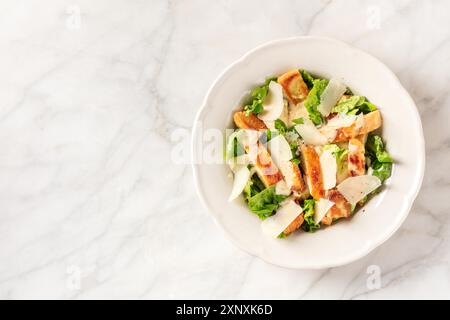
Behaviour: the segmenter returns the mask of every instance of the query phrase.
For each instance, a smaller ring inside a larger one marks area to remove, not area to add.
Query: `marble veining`
[[[448,199],[450,192],[450,95],[450,5],[446,0],[346,1],[205,1],[124,1],[63,1],[49,0],[38,2],[4,1],[0,4],[0,299],[39,298],[87,299],[94,298],[222,298],[313,299],[450,298],[450,203]],[[204,95],[213,80],[225,67],[255,46],[273,39],[296,35],[320,35],[341,39],[375,55],[393,70],[417,103],[423,122],[427,151],[427,166],[423,187],[405,223],[391,239],[363,259],[346,266],[323,270],[290,270],[272,266],[237,249],[225,237],[200,204],[194,190],[191,169],[188,163],[170,163],[174,130],[181,129],[188,133]],[[371,282],[378,273],[380,282]]]

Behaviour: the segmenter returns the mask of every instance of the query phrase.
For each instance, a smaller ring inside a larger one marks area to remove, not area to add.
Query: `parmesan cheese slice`
[[[338,79],[332,78],[329,82],[327,86],[324,90],[320,97],[321,101],[317,109],[320,113],[325,117],[329,115],[332,109],[340,99],[347,89],[345,85]]]
[[[366,196],[378,188],[381,184],[380,178],[370,175],[362,175],[360,176],[350,177],[346,179],[341,183],[337,187],[338,190],[345,198],[350,204],[355,205]]]
[[[290,146],[285,137],[281,135],[277,135],[269,141],[267,145],[268,149],[270,152],[271,157],[277,167],[280,167],[284,163],[291,160],[293,156],[292,153]]]
[[[268,91],[267,95],[263,103],[263,110],[259,115],[258,113],[258,118],[264,121],[273,121],[279,118],[283,111],[284,107],[283,94],[281,85],[276,82],[272,81],[269,84]]]
[[[284,195],[288,196],[291,194],[291,190],[287,183],[283,180],[280,180],[275,186],[275,193],[279,195]]]
[[[334,202],[324,198],[320,198],[319,200],[315,202],[315,206],[314,221],[317,224],[321,222],[328,212],[333,206],[335,204]]]
[[[232,158],[228,160],[228,164],[230,168],[233,172],[240,166],[248,166],[246,165],[250,164],[250,158],[248,154],[243,154],[236,157]]]
[[[260,138],[261,134],[259,131],[255,130],[243,129],[245,130],[240,130],[238,131],[237,140],[244,148],[247,154],[248,154],[249,160],[251,163],[255,163],[257,157],[258,151],[258,142]]]
[[[276,238],[289,226],[291,222],[301,214],[303,210],[295,201],[290,200],[283,203],[277,211],[275,215],[269,217],[264,220],[261,225],[263,233],[269,236]]]
[[[228,199],[229,203],[235,199],[241,194],[250,178],[251,174],[250,170],[244,165],[242,165],[237,168],[235,168],[234,175],[233,187],[230,195]]]
[[[327,150],[323,151],[320,157],[320,163],[322,172],[323,182],[324,189],[327,190],[334,188],[336,185],[337,168],[337,164],[336,159],[331,150]]]
[[[334,117],[327,122],[327,126],[329,127],[336,128],[348,127],[350,126],[356,121],[357,117],[356,115],[338,114],[338,115]]]
[[[289,103],[288,122],[286,123],[288,127],[294,126],[295,125],[294,120],[300,118],[308,118],[309,116],[308,112],[303,102],[299,102],[301,103],[295,104]]]
[[[304,123],[302,124],[297,124],[295,127],[296,130],[300,135],[306,144],[313,145],[323,145],[328,143],[328,141],[327,137],[320,132],[312,122],[310,119],[304,118],[303,119]]]

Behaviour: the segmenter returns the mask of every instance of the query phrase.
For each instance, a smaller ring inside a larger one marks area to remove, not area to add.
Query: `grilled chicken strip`
[[[256,144],[256,153],[255,157],[250,156],[253,160],[254,167],[259,177],[266,187],[272,186],[278,182],[283,179],[283,177],[280,171],[276,166],[272,160],[268,151],[261,142],[257,141]],[[248,154],[249,153],[253,152],[250,145],[244,145],[244,148]]]
[[[302,158],[303,170],[306,176],[307,183],[310,193],[315,200],[317,200],[323,197],[325,193],[323,184],[323,180],[321,168],[320,161],[319,157],[314,148],[314,147],[308,145],[302,144],[301,147],[301,152]]]
[[[297,218],[293,220],[290,224],[283,232],[286,236],[300,228],[304,221],[304,215],[302,212]]]
[[[238,128],[243,129],[262,130],[267,128],[263,121],[261,120],[252,113],[248,116],[245,115],[247,114],[243,111],[239,111],[241,112],[235,112],[233,118],[235,123]]]
[[[349,176],[357,176],[365,174],[365,150],[364,145],[361,141],[361,138],[353,138],[349,140],[348,149],[348,172]]]
[[[360,135],[366,134],[377,129],[381,126],[382,122],[381,114],[379,110],[377,110],[364,115],[364,123],[361,127],[357,127],[357,123],[356,122],[349,127],[339,128],[335,137],[334,142],[340,142],[347,141]]]
[[[308,88],[303,79],[299,71],[297,70],[292,70],[280,76],[277,80],[279,84],[283,87],[285,94],[289,101],[296,104],[306,99],[308,92]]]
[[[285,180],[287,185],[290,189],[292,191],[300,193],[304,191],[305,187],[305,185],[302,174],[299,168],[296,164],[291,161],[290,161],[280,164],[279,166],[280,170]]]
[[[327,214],[322,220],[323,225],[331,225],[332,222],[340,218],[346,218],[350,216],[351,212],[351,205],[342,195],[337,189],[332,189],[327,192],[327,198],[331,201],[335,203],[330,209]]]

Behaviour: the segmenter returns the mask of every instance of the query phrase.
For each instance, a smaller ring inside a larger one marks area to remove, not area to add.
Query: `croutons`
[[[327,214],[322,220],[323,225],[331,225],[332,222],[340,218],[346,218],[350,216],[351,212],[351,205],[342,195],[337,189],[332,189],[327,192],[327,198],[331,201],[335,203],[330,209]]]
[[[243,110],[239,112],[235,112],[233,118],[235,123],[238,128],[243,129],[262,130],[267,128],[263,121],[261,120],[252,113],[251,112],[249,116],[246,116],[246,114]]]
[[[360,135],[366,134],[377,129],[381,126],[382,122],[381,114],[379,110],[377,110],[364,115],[364,120],[362,126],[360,127],[357,126],[357,122],[353,123],[350,127],[338,128],[334,142],[340,142],[347,141]]]
[[[357,176],[365,174],[365,151],[364,144],[357,138],[353,138],[349,140],[348,149],[348,172],[349,176]]]
[[[320,160],[318,155],[313,147],[308,145],[302,144],[301,147],[302,162],[303,166],[303,170],[306,176],[307,182],[311,196],[316,200],[324,197],[324,189],[322,173],[321,169]]]
[[[308,88],[304,81],[299,71],[297,70],[292,70],[280,76],[277,80],[279,84],[283,87],[285,94],[289,101],[296,104],[306,99],[308,92]]]
[[[283,232],[284,235],[288,235],[293,232],[297,230],[303,224],[304,220],[304,215],[302,212],[297,218],[293,220],[290,224]]]

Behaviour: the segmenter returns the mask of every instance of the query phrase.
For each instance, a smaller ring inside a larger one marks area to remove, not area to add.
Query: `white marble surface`
[[[450,201],[450,89],[450,3],[446,1],[143,1],[3,1],[0,7],[0,298],[295,298],[450,298]],[[295,35],[323,35],[343,40],[372,53],[394,70],[417,103],[422,117],[427,145],[427,167],[423,188],[406,222],[390,240],[365,258],[350,265],[333,269],[313,271],[288,270],[269,265],[238,250],[227,240],[201,206],[195,193],[190,166],[170,164],[171,134],[176,128],[189,129],[206,90],[222,69],[253,47],[268,40]],[[371,265],[379,266],[381,273],[381,289],[367,285]]]

